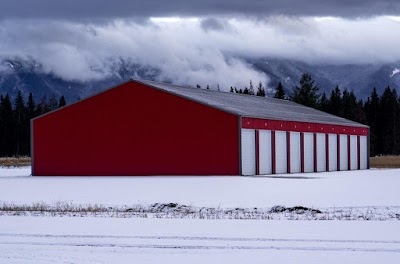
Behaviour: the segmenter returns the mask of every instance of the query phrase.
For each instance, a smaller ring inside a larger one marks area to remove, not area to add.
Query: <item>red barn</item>
[[[32,152],[32,175],[43,176],[55,175],[72,176],[112,175],[116,176],[131,175],[250,175],[364,169],[368,169],[369,143],[367,126],[357,123],[287,101],[283,100],[177,86],[155,82],[131,80],[93,96],[31,120]]]

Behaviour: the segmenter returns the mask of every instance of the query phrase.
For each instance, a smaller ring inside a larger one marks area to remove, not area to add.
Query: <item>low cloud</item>
[[[205,18],[207,19],[202,19],[200,25],[203,30],[208,31],[227,31],[232,29],[230,25],[227,21],[221,19],[211,18]]]
[[[20,58],[37,61],[44,72],[51,72],[67,80],[87,81],[101,79],[111,75],[115,69],[115,61],[122,59],[143,65],[155,67],[161,70],[160,78],[172,80],[177,84],[221,86],[224,90],[234,86],[243,87],[252,79],[254,84],[259,82],[268,83],[268,76],[252,68],[245,62],[245,58],[254,58],[273,57],[304,61],[310,63],[336,64],[359,63],[383,63],[400,61],[400,23],[397,19],[385,16],[365,19],[321,18],[281,16],[269,16],[261,18],[225,18],[205,17],[201,18],[149,19],[141,21],[126,19],[117,19],[107,22],[97,23],[45,20],[8,19],[0,22],[0,58]],[[3,65],[0,70],[5,70]]]

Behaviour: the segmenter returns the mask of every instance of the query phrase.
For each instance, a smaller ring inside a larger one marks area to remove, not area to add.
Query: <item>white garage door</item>
[[[287,147],[286,132],[282,131],[276,131],[275,134],[275,142],[276,150],[275,148],[276,158],[276,173],[287,173]]]
[[[272,159],[271,138],[271,131],[265,130],[260,130],[259,133],[259,157],[260,167],[259,165],[260,174],[272,174]]]
[[[367,145],[368,147],[367,140],[367,136],[360,136],[360,169],[367,169],[368,165],[368,158]]]
[[[256,161],[255,140],[255,130],[249,129],[242,129],[241,138],[241,145],[242,167],[242,175],[255,175],[256,173]]]
[[[358,168],[358,158],[357,141],[357,136],[353,135],[351,135],[350,138],[350,164],[351,170],[357,170]]]
[[[346,170],[348,170],[348,144],[347,140],[348,136],[346,135],[340,135],[340,169],[341,171]]]
[[[326,171],[326,141],[325,134],[321,133],[318,133],[316,134],[317,138],[317,171],[319,172]]]
[[[328,138],[329,148],[329,171],[337,171],[337,135],[335,134],[329,134]]]
[[[300,133],[298,132],[290,132],[290,165],[291,173],[296,173],[301,172],[301,158],[300,139]]]
[[[314,148],[313,133],[304,133],[304,172],[314,172]]]

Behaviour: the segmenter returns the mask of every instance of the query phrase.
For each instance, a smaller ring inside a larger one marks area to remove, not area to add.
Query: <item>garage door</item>
[[[313,133],[304,133],[304,172],[314,172],[314,148]]]
[[[275,148],[276,158],[276,173],[287,173],[287,147],[286,132],[282,131],[276,131],[275,134],[275,142],[276,150]]]
[[[337,135],[335,134],[330,134],[328,135],[329,151],[329,171],[337,171]]]
[[[301,158],[300,139],[300,133],[298,132],[290,132],[290,167],[291,173],[297,173],[301,172]]]
[[[259,157],[260,167],[259,165],[260,174],[272,174],[272,159],[271,138],[271,131],[265,130],[260,130],[259,133]]]
[[[319,172],[326,171],[326,141],[325,134],[321,133],[318,133],[316,134],[317,138],[317,171]]]
[[[241,145],[242,167],[242,175],[255,175],[256,173],[256,162],[255,141],[255,130],[249,129],[242,129],[241,140]]]
[[[357,136],[353,135],[351,135],[350,138],[350,164],[351,170],[357,170],[358,168],[358,158],[357,141]]]
[[[360,169],[367,169],[368,165],[368,153],[367,148],[368,144],[367,143],[367,136],[360,136]]]
[[[348,136],[346,135],[340,135],[340,170],[348,170],[348,144],[347,140]]]

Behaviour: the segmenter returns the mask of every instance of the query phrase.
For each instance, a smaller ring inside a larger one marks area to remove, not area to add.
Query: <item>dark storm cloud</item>
[[[211,30],[218,31],[227,30],[231,29],[230,25],[225,21],[219,19],[211,18],[206,18],[201,21],[201,28],[206,31],[213,31]]]
[[[44,72],[54,74],[66,80],[88,81],[102,79],[113,75],[121,58],[132,63],[160,68],[160,80],[173,80],[177,84],[195,84],[228,87],[233,86],[242,87],[250,81],[268,83],[268,76],[247,64],[243,58],[260,58],[271,57],[298,60],[310,63],[334,63],[338,64],[400,62],[400,1],[351,0],[347,1],[319,0],[193,0],[146,0],[140,1],[102,0],[0,0],[0,71],[10,71],[13,66],[1,61],[12,59],[33,60]]]
[[[395,15],[400,13],[400,1],[396,0],[327,0],[323,1],[319,0],[197,0],[193,1],[187,0],[115,0],[113,1],[107,0],[2,0],[0,7],[0,18],[49,18],[72,19],[111,19],[119,17],[190,16],[196,16],[235,15],[239,14],[259,16],[285,14],[283,15],[306,16],[324,16],[361,17],[381,15]]]

